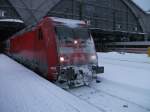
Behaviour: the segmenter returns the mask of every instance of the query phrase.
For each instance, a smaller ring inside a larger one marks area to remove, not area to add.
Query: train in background
[[[96,74],[103,73],[104,71],[104,67],[100,66],[98,66],[98,59],[95,48],[93,39],[88,29],[88,25],[83,21],[67,19],[60,18],[54,17],[45,17],[36,25],[32,27],[27,28],[19,32],[15,35],[13,36],[5,42],[5,50],[8,55],[14,59],[25,65],[31,69],[37,72],[42,76],[51,81],[60,82],[58,83],[63,84],[74,87],[84,85],[89,85],[92,80],[98,75]]]
[[[135,53],[146,54],[150,45],[150,41],[135,41],[133,42],[115,42],[107,43],[105,44],[107,51],[113,51],[122,52]]]

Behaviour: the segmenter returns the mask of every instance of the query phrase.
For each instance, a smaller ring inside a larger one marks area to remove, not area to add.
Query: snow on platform
[[[94,80],[90,87],[86,87],[78,88],[68,91],[72,94],[89,103],[95,107],[100,108],[105,112],[150,112],[150,59],[147,55],[143,54],[129,54],[131,53],[121,54],[113,52],[109,53],[98,53],[99,63],[99,64],[104,66],[105,70],[104,74],[100,74],[99,77],[101,81],[101,83],[96,83]]]
[[[40,77],[34,73],[7,57],[7,56],[0,54],[0,112],[101,112],[101,110],[100,110],[70,94],[67,92],[54,85],[48,81]]]

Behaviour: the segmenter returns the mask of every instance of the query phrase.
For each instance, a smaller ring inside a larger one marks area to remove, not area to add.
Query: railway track
[[[143,63],[146,64],[150,64],[150,60],[149,62],[145,61],[140,62],[142,61],[129,60],[125,59],[121,59],[109,58],[103,57],[103,59],[110,60],[112,60],[124,62],[128,62],[141,64]]]
[[[134,60],[130,59],[132,60],[125,59],[121,59],[111,58],[103,57],[103,63],[117,66],[123,66],[123,67],[132,69],[132,68],[136,69],[134,68],[138,69],[142,69],[148,71],[149,71],[150,67],[149,64],[150,66],[150,61],[149,60],[147,61],[148,60],[143,61],[139,60]]]
[[[137,112],[139,111],[140,112],[150,112],[150,108],[147,108],[141,105],[131,101],[127,99],[122,98],[108,92],[103,90],[97,89],[96,86],[92,86],[93,85],[89,86],[79,88],[76,88],[68,91],[70,92],[70,93],[79,98],[82,100],[86,101],[86,102],[103,112],[123,112],[121,111],[129,112],[133,112],[133,110]]]
[[[117,96],[103,90],[96,89],[95,87],[88,87],[94,90],[99,92],[100,94],[100,92],[106,94],[104,95],[108,95],[120,100],[124,101],[131,104],[135,105],[148,111],[150,111],[150,108],[147,108],[143,106],[131,101]]]

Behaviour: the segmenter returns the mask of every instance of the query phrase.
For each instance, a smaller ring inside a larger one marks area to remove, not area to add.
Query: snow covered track
[[[109,90],[108,92],[106,91],[95,88],[99,85],[94,84],[89,87],[83,87],[74,89],[69,91],[72,94],[76,96],[84,101],[85,101],[94,107],[95,107],[102,111],[103,112],[150,112],[150,108],[145,107],[141,105],[131,101],[129,99],[125,99],[116,95],[115,95],[111,93],[110,92]]]
[[[146,89],[150,91],[150,86],[147,85],[150,85],[150,59],[147,55],[141,54],[132,54],[128,53],[124,54],[114,53],[102,53],[100,54],[99,55],[99,62],[105,66],[105,72],[103,76],[102,76],[103,78],[114,82],[118,82],[122,84],[126,84],[127,85],[132,86],[143,89]],[[122,60],[126,60],[127,61],[122,61]],[[145,63],[146,62],[148,63]]]
[[[0,54],[0,112],[101,112],[101,111],[85,102],[70,94],[65,91],[54,85],[48,81],[40,77],[31,71],[22,66],[9,58],[7,56]]]
[[[105,69],[105,73],[104,74],[100,76],[100,78],[102,82],[99,84],[93,82],[91,86],[87,87],[78,88],[68,91],[72,94],[87,102],[97,108],[99,108],[103,109],[103,112],[150,112],[150,63],[149,65],[150,60],[146,55],[130,54],[109,53],[99,53],[99,61],[100,65],[104,65]]]

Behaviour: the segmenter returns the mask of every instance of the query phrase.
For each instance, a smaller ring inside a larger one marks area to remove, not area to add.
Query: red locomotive
[[[6,46],[7,54],[25,65],[31,69],[35,71],[38,71],[41,75],[42,76],[51,81],[55,81],[60,82],[64,84],[68,84],[70,86],[78,86],[82,85],[87,84],[92,81],[93,77],[98,73],[102,73],[104,72],[104,68],[98,66],[98,62],[97,55],[95,49],[93,40],[89,32],[88,33],[88,28],[85,22],[77,20],[65,19],[54,17],[45,17],[44,19],[39,22],[36,26],[28,28],[25,29],[15,35],[8,40],[7,39]]]

